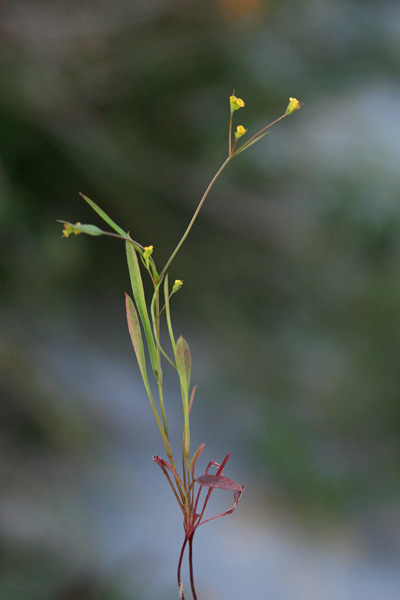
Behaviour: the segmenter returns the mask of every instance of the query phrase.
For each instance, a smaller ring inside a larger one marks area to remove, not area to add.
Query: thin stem
[[[174,476],[177,488],[181,498],[182,502],[182,506],[187,506],[187,494],[185,488],[183,487],[182,486],[180,478],[175,475]],[[173,459],[172,452],[168,456],[171,465],[174,469],[176,472],[176,467]]]
[[[285,113],[266,126],[260,130],[255,134],[240,147],[235,151],[234,153],[232,148],[232,157],[236,155],[237,154],[265,131],[271,127],[284,118],[289,115]]]
[[[163,422],[165,435],[169,440],[168,429],[167,421],[164,402],[163,393],[162,383],[158,382],[159,402],[160,405]]]
[[[155,288],[151,304],[151,313],[153,325],[153,330],[156,343],[158,371],[161,375],[162,371],[161,367],[160,344],[160,330],[159,307],[159,290],[160,282]],[[157,379],[159,401],[165,434],[168,440],[168,428],[166,415],[163,396],[162,377]]]
[[[182,470],[184,486],[186,491],[188,490],[187,473],[185,466],[185,455],[186,457],[185,450],[185,436],[183,432],[182,445]]]
[[[177,254],[183,244],[191,229],[209,193],[215,182],[221,173],[232,157],[228,156],[215,175],[209,184],[185,232],[160,274],[160,279],[162,279],[171,263]]]
[[[185,517],[185,508],[183,502],[179,497],[177,493],[167,470],[163,464],[162,463],[158,463],[163,472],[167,479],[181,509]],[[179,478],[178,480],[175,474],[174,476],[176,481],[179,482]]]
[[[164,350],[160,344],[160,350],[164,357],[171,365],[173,367],[176,369],[176,365],[173,361],[167,354]]]
[[[159,288],[161,284],[162,280],[161,279],[157,285],[153,280],[153,282],[155,289],[151,303],[151,312],[153,327],[154,336],[155,336],[157,344],[157,350],[159,363],[160,367],[159,370],[161,373],[160,352],[161,352],[167,361],[176,369],[176,365],[170,358],[164,350],[161,345],[160,340],[160,317],[165,308],[165,303],[160,312],[159,307]],[[155,311],[157,308],[157,314]]]
[[[187,454],[186,457],[186,461],[187,481],[187,490],[188,498],[190,499],[190,494],[191,480],[190,465],[189,454]],[[190,500],[189,501],[190,504]]]
[[[191,535],[189,539],[189,564],[190,580],[191,588],[193,596],[193,600],[197,600],[197,597],[194,584],[193,567],[193,535]]]
[[[232,152],[232,145],[231,141],[232,137],[232,124],[233,118],[233,114],[232,110],[230,114],[229,129],[229,156],[231,156]]]
[[[105,236],[113,237],[127,241],[132,243],[138,247],[138,249],[142,250],[143,252],[144,248],[144,247],[129,236],[124,236],[114,233],[110,232],[102,231],[102,235],[107,235]]]
[[[181,600],[185,600],[185,598],[183,592],[183,586],[181,578],[181,569],[184,552],[188,540],[189,539],[185,536],[180,555],[178,563],[177,577],[178,581],[178,587]]]
[[[234,152],[237,142],[237,138],[236,138],[232,148],[231,151],[231,156],[235,155],[234,154]]]
[[[149,387],[148,393],[155,417],[163,440],[167,455],[174,470],[176,470],[169,442],[168,428],[163,395],[162,379],[157,379],[159,397],[159,402],[163,423],[163,432],[162,427]],[[161,279],[158,284],[153,283],[155,288],[151,304],[151,312],[154,335],[157,345],[157,354],[158,370],[161,374],[161,362],[160,351],[164,354],[171,364],[176,367],[162,349],[160,343],[160,321],[159,298],[159,290],[161,283]],[[175,476],[175,482],[182,501],[182,506],[187,507],[188,502],[187,497],[186,486],[182,486],[182,482]]]
[[[172,454],[170,446],[168,437],[166,435],[162,424],[157,410],[154,401],[149,384],[145,381],[145,386],[150,402],[153,413],[166,451],[169,459],[171,460]]]
[[[184,431],[182,442],[182,467],[183,479],[186,496],[186,521],[189,522],[190,518],[191,509],[192,509],[190,498],[190,484],[191,486],[189,470],[187,467],[188,459],[185,450],[185,433]]]

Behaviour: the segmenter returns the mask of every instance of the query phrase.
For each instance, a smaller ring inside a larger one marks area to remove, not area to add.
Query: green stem
[[[227,164],[231,160],[232,156],[228,156],[215,175],[209,184],[186,230],[178,244],[164,267],[160,274],[160,279],[162,279],[171,263],[177,254],[183,244],[191,229],[209,193],[215,182]]]
[[[232,152],[231,156],[233,157],[241,151],[247,146],[256,138],[259,136],[268,129],[283,119],[288,115],[285,113],[275,120],[260,130],[255,134],[240,147],[234,152],[234,147],[235,149],[236,141],[235,143],[233,149],[232,147]]]
[[[232,127],[233,115],[232,110],[230,114],[229,129],[229,133],[228,137],[229,145],[229,156],[231,156],[232,152],[232,141],[231,143],[232,137]]]
[[[152,395],[149,385],[145,383],[146,390],[148,395],[153,413],[165,448],[168,457],[171,462],[172,454],[169,442],[168,436],[165,432],[163,425],[159,417]]]
[[[160,330],[159,292],[160,284],[155,285],[155,289],[151,304],[151,312],[154,336],[156,343],[156,349],[158,369],[159,376],[157,379],[159,400],[165,435],[169,440],[167,420],[163,396],[161,360]]]
[[[157,377],[157,381],[159,397],[159,403],[162,417],[163,425],[162,425],[150,393],[149,395],[154,413],[164,444],[168,458],[172,467],[176,470],[175,464],[169,442],[168,428],[163,395],[162,377]],[[160,344],[160,329],[159,290],[161,283],[161,279],[159,284],[155,285],[155,289],[151,305],[151,313],[153,325],[153,330],[156,343],[158,370],[160,374],[162,373],[161,366],[161,360],[160,351],[164,353]],[[174,476],[177,488],[183,504],[187,505],[187,491],[181,486],[181,482]],[[169,358],[169,357],[165,355],[174,367],[175,366]]]
[[[162,383],[158,382],[159,399],[159,403],[160,405],[162,418],[163,420],[164,430],[167,437],[169,440],[168,432],[168,428],[166,415],[164,403],[163,394]]]

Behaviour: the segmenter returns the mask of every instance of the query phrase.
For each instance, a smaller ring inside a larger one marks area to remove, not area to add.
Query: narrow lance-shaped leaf
[[[190,441],[189,418],[189,392],[191,372],[191,356],[189,347],[185,339],[181,335],[176,344],[175,358],[177,370],[180,378],[182,398],[184,418],[184,431],[185,451],[187,456],[189,455]]]
[[[233,491],[241,491],[245,488],[230,478],[224,476],[213,474],[204,475],[200,476],[195,480],[202,485],[211,488],[215,488],[228,490]]]
[[[147,375],[145,355],[140,326],[138,315],[132,299],[126,294],[126,306],[128,327],[138,363],[145,387],[148,395],[152,410],[160,432],[165,448],[169,448],[169,442],[164,430],[157,410],[154,402]]]
[[[177,492],[167,471],[168,468],[174,475],[177,486],[179,490],[183,490],[183,483],[181,479],[176,471],[168,462],[156,455],[152,459],[159,465],[167,479],[182,511],[185,515],[185,508],[183,503]]]
[[[234,152],[234,155],[236,155],[245,150],[257,142],[270,133],[271,132],[267,132],[258,136],[254,139],[247,142],[243,144],[243,146],[238,149]]]
[[[84,194],[80,193],[81,196],[101,218],[115,231],[124,238],[129,240],[137,250],[141,253],[143,252],[144,248],[143,246],[131,238],[131,236],[120,227],[92,200]],[[157,272],[153,259],[150,259],[150,267],[154,278],[157,283],[160,278]],[[107,231],[102,233],[107,235]]]
[[[223,476],[223,470],[232,452],[229,452],[223,460],[221,464],[212,459],[208,464],[205,471],[205,476],[207,476],[210,468],[214,466],[217,470],[216,476]],[[200,518],[201,519],[203,515],[212,492],[213,488],[209,488],[201,513]],[[197,510],[197,505],[199,500],[202,487],[202,485],[200,482],[200,488],[199,488],[195,504],[195,509],[194,507],[195,513]]]
[[[126,303],[126,307],[128,327],[134,349],[141,374],[146,387],[149,385],[147,376],[146,367],[145,355],[140,326],[138,315],[132,299],[125,293]]]
[[[184,484],[183,483],[179,475],[176,471],[172,466],[172,465],[165,460],[160,457],[156,455],[154,457],[153,455],[153,460],[162,468],[164,467],[171,471],[181,484],[182,485]]]
[[[161,280],[157,285],[154,292],[150,306],[150,312],[152,320],[153,326],[153,332],[156,343],[159,348],[161,345],[159,337],[157,331],[157,324],[156,307],[158,303],[159,295],[159,289],[161,284]],[[159,317],[158,315],[158,319],[159,321]]]
[[[173,332],[171,319],[170,308],[169,296],[168,273],[164,280],[164,293],[165,305],[167,325],[170,339],[174,354],[176,353],[176,345]]]
[[[192,475],[193,479],[194,477],[194,473],[197,460],[202,452],[203,452],[205,446],[204,442],[203,444],[201,444],[195,453],[190,462],[190,468]]]
[[[180,378],[180,380],[186,391],[187,396],[189,395],[189,391],[191,374],[191,356],[189,346],[185,339],[181,335],[176,344],[176,358],[177,368]]]
[[[114,222],[96,203],[85,195],[81,193],[80,195],[103,220],[113,229],[118,233],[124,237],[128,237],[127,233]]]
[[[157,353],[152,330],[147,309],[140,269],[135,249],[133,245],[129,242],[126,242],[127,259],[133,293],[137,308],[143,327],[149,350],[150,358],[153,370],[159,381],[162,375],[160,366],[158,364]]]
[[[190,416],[193,404],[195,394],[197,387],[198,386],[194,386],[192,390],[191,397],[190,395],[189,408],[189,418]]]
[[[212,489],[222,489],[230,491],[233,491],[234,499],[234,503],[232,507],[225,512],[201,521],[198,526],[210,521],[233,513],[237,506],[240,498],[244,490],[244,487],[233,480],[227,477],[218,474],[214,475],[205,474],[205,475],[198,477],[195,481],[201,485],[210,488],[208,495],[208,499]]]

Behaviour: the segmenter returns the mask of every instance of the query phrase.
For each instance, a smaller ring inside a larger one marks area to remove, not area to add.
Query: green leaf
[[[134,246],[131,242],[126,242],[127,259],[129,270],[133,294],[139,316],[142,323],[149,351],[153,371],[158,381],[161,381],[162,374],[161,371],[161,367],[158,362],[156,347],[150,322],[146,304],[139,264]]]
[[[154,402],[147,376],[145,356],[138,314],[131,298],[126,293],[126,307],[128,327],[142,377],[150,402],[154,417],[156,421],[165,447],[168,453],[170,449],[168,437],[164,429]]]
[[[162,281],[161,279],[156,286],[155,292],[154,292],[150,307],[151,314],[153,326],[153,333],[156,343],[157,350],[159,350],[172,366],[176,368],[174,363],[169,357],[162,347],[157,330],[157,318],[155,312],[155,308],[157,299],[159,299],[159,289],[161,285]],[[158,320],[159,322],[159,317],[161,313],[159,313]]]
[[[125,294],[126,302],[126,308],[128,327],[134,349],[141,374],[146,387],[149,385],[147,376],[145,356],[139,320],[138,314],[132,300],[127,293]]]
[[[85,195],[81,193],[80,195],[103,220],[113,229],[119,234],[125,237],[129,237],[127,233],[114,222],[96,203]]]
[[[190,441],[189,418],[189,392],[191,372],[191,356],[189,347],[185,339],[181,335],[176,344],[175,358],[177,370],[180,378],[182,399],[184,419],[184,441],[186,456],[189,457]]]
[[[244,144],[244,145],[234,152],[234,156],[245,150],[257,142],[270,133],[271,132],[267,132],[265,133],[260,135],[251,141],[248,142]]]
[[[184,388],[186,392],[187,396],[189,396],[189,391],[191,372],[191,356],[189,347],[185,339],[181,335],[176,344],[176,364],[181,383]]]
[[[169,335],[174,354],[176,353],[176,345],[173,332],[170,312],[169,293],[168,278],[168,274],[166,274],[164,282],[164,293],[165,303],[166,317]]]

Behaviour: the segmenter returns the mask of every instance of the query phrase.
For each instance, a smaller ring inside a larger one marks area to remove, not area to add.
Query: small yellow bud
[[[65,223],[64,226],[63,231],[62,233],[63,237],[68,238],[73,232],[76,236],[77,235],[83,232],[76,229],[75,226],[69,223]],[[82,224],[78,222],[74,225],[79,226]]]
[[[243,136],[246,133],[247,129],[245,129],[242,125],[238,125],[235,132],[235,138],[236,140]]]
[[[182,280],[175,280],[175,281],[172,288],[172,293],[174,293],[180,289],[181,286],[182,288],[183,282]]]
[[[292,114],[292,113],[301,108],[302,104],[302,103],[297,100],[296,98],[290,97],[289,99],[289,103],[286,110],[285,114],[288,115]]]
[[[142,255],[142,260],[147,270],[148,268],[149,270],[149,259],[153,251],[153,245],[149,245],[151,246],[144,247],[143,256]]]
[[[237,96],[232,95],[231,97],[230,95],[230,104],[231,114],[235,111],[245,106],[245,105],[244,101],[240,98],[235,97]]]

